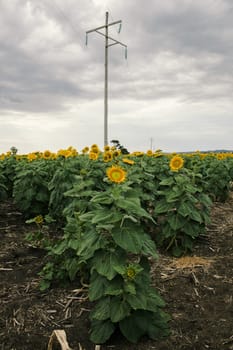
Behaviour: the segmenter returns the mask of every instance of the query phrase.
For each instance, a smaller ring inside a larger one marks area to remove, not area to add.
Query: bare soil
[[[215,203],[212,210],[212,222],[207,231],[207,235],[198,242],[191,256],[175,259],[160,252],[159,260],[152,262],[152,273],[154,286],[158,289],[166,304],[165,311],[171,315],[170,327],[171,333],[168,338],[156,341],[144,337],[137,345],[127,342],[120,334],[115,333],[108,343],[102,346],[100,350],[182,350],[233,350],[233,232],[233,194],[225,203]],[[45,251],[31,246],[25,239],[25,235],[32,229],[24,223],[24,218],[11,201],[0,203],[0,350],[46,350],[53,330],[65,330],[70,347],[75,350],[81,349],[94,350],[94,345],[89,342],[89,311],[91,306],[86,299],[86,290],[80,290],[79,282],[64,288],[57,287],[45,292],[39,291],[39,278],[38,273],[42,268],[46,260]],[[53,349],[60,349],[59,345],[54,344]]]

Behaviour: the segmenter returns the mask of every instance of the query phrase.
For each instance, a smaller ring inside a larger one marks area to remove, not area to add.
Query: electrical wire
[[[75,35],[76,35],[76,39],[78,40],[80,45],[83,46],[84,46],[83,42],[79,39],[80,34],[77,30],[77,29],[72,22],[69,17],[65,12],[54,0],[50,0],[48,3],[48,4],[44,2],[44,0],[42,1],[45,7],[49,4],[50,8],[55,9],[56,12],[62,16],[65,21],[69,26],[72,30]]]

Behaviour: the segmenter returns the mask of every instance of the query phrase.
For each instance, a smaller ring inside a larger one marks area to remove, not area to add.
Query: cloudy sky
[[[13,146],[17,147],[20,153],[49,149],[54,151],[71,145],[79,150],[94,143],[102,147],[104,143],[104,37],[95,32],[88,34],[88,43],[86,47],[86,31],[105,24],[105,12],[109,11],[109,23],[122,19],[122,28],[118,34],[119,25],[109,26],[109,36],[127,45],[128,56],[125,60],[125,48],[119,44],[109,47],[109,97],[108,140],[117,139],[131,151],[144,151],[150,148],[176,152],[180,151],[220,149],[233,149],[233,0],[227,0],[84,0],[0,0],[0,153],[5,152]]]

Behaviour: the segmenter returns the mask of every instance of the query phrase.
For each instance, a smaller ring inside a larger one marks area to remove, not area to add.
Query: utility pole
[[[127,45],[126,45],[119,41],[113,38],[108,35],[108,27],[114,25],[119,24],[119,28],[118,33],[121,29],[121,25],[122,21],[120,20],[109,23],[108,20],[108,12],[106,12],[105,21],[105,25],[92,29],[86,32],[86,46],[87,44],[88,33],[95,32],[105,37],[105,67],[104,88],[104,145],[108,145],[108,48],[111,46],[118,44],[125,47],[125,58],[127,58]],[[100,31],[101,29],[105,29],[105,34]],[[111,40],[110,42],[108,41]]]

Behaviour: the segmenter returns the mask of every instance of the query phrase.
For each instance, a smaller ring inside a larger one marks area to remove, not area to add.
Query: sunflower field
[[[105,344],[117,327],[129,341],[135,343],[144,335],[155,339],[169,334],[169,315],[163,311],[165,304],[158,292],[151,285],[150,260],[157,258],[159,252],[165,252],[176,257],[191,253],[196,242],[205,235],[206,226],[210,223],[211,206],[214,201],[225,201],[228,197],[233,182],[233,153],[198,153],[168,154],[160,150],[125,154],[115,147],[105,146],[103,151],[95,144],[79,152],[73,147],[53,153],[48,150],[21,155],[11,151],[0,155],[0,200],[11,198],[23,214],[27,223],[36,225],[37,231],[26,238],[46,249],[48,256],[48,262],[40,273],[41,281],[40,288],[44,290],[52,286],[54,282],[79,281],[88,286],[88,297],[93,306],[90,316],[91,323],[90,340],[96,344]],[[46,228],[51,225],[60,233],[51,237],[46,236]]]

